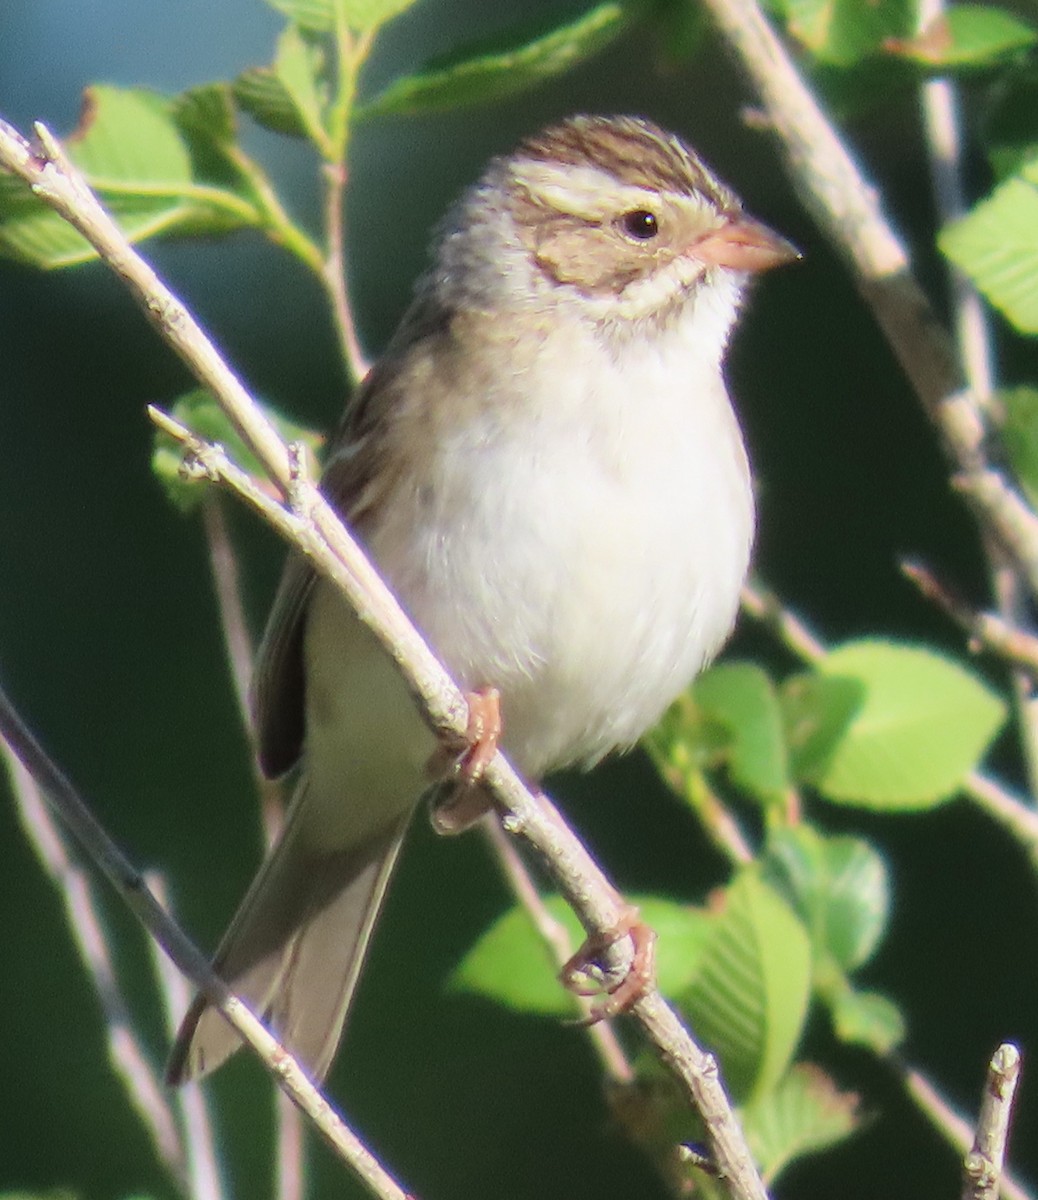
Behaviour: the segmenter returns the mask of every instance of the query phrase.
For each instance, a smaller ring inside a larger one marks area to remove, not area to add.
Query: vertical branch
[[[922,84],[921,103],[934,202],[940,226],[962,217],[968,210],[962,174],[962,151],[958,99],[954,83],[946,78],[934,78]],[[993,345],[984,302],[968,278],[954,264],[947,264],[947,283],[955,343],[966,384],[979,408],[991,414],[995,379]],[[1015,627],[1027,630],[1031,625],[1024,582],[998,544],[988,535],[985,540],[993,591],[1000,615]],[[1012,675],[1018,726],[1032,795],[1038,798],[1038,697],[1032,675],[1016,670]],[[921,33],[944,16],[944,0],[919,0],[918,21]]]
[[[962,1200],[998,1200],[1003,1181],[1003,1171],[1014,1099],[1020,1071],[1020,1053],[1016,1046],[1007,1043],[1000,1046],[990,1061],[979,1113],[976,1133],[971,1150],[964,1159],[964,1182]]]
[[[190,1179],[181,1142],[160,1081],[133,1029],[132,1019],[115,973],[87,874],[68,856],[62,836],[42,798],[36,781],[0,734],[0,746],[23,831],[62,902],[68,927],[84,968],[94,988],[104,1016],[111,1064],[153,1145],[159,1159],[180,1190],[187,1195]]]
[[[179,1117],[184,1147],[188,1185],[186,1193],[189,1200],[224,1200],[225,1192],[222,1184],[214,1134],[205,1091],[197,1086],[188,1086],[176,1090],[172,1095]],[[153,971],[158,983],[163,1006],[167,1034],[172,1041],[190,1002],[190,990],[184,977],[161,951],[157,942],[150,938],[147,942]],[[149,873],[146,882],[164,909],[169,910],[169,900],[164,881],[158,874]]]

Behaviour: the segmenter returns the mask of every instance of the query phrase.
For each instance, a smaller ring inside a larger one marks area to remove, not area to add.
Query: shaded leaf
[[[812,672],[805,672],[791,677],[783,683],[780,693],[792,778],[799,782],[811,782],[824,772],[845,731],[864,701],[865,685],[858,679],[825,676]]]
[[[726,663],[709,670],[693,683],[692,694],[694,702],[707,716],[727,730],[730,740],[726,755],[733,782],[759,798],[767,801],[782,798],[789,784],[789,778],[783,715],[774,685],[765,671],[750,663]]]
[[[999,185],[989,197],[978,204],[963,218],[946,227],[938,237],[941,251],[964,272],[991,303],[1023,333],[1038,334],[1038,174],[1038,159],[1032,159],[1015,174]]]
[[[482,995],[519,1011],[548,1016],[573,1016],[574,999],[558,980],[558,969],[524,909],[515,906],[497,919],[474,944],[451,975],[451,988]],[[635,901],[645,922],[659,934],[656,950],[657,979],[664,994],[673,995],[687,987],[694,973],[711,923],[703,911],[656,897],[641,897]],[[545,901],[551,915],[567,929],[574,950],[583,942],[585,935],[571,909],[560,896],[550,896]]]
[[[1019,171],[1030,159],[1038,159],[1038,73],[1033,70],[1006,72],[993,95],[983,122],[982,139],[989,161],[997,179],[1001,180]]]
[[[840,1143],[861,1125],[860,1099],[856,1094],[840,1091],[833,1079],[820,1068],[811,1064],[800,1063],[793,1066],[776,1087],[740,1110],[740,1117],[752,1152],[766,1183],[771,1183],[785,1166],[795,1159]]]
[[[807,928],[816,960],[834,960],[844,972],[860,966],[872,956],[886,928],[890,906],[890,884],[884,860],[864,839],[848,836],[827,837],[805,824],[774,829],[769,836],[764,861],[765,877],[788,897]]]
[[[196,389],[178,398],[170,410],[173,417],[205,440],[221,444],[236,464],[248,473],[261,480],[265,480],[265,473],[215,400],[204,390]],[[182,469],[184,455],[182,445],[163,431],[156,431],[152,457],[152,469],[171,501],[183,512],[192,512],[208,493],[205,484],[184,476]],[[315,457],[324,440],[322,436],[291,421],[267,406],[260,407],[285,442],[301,442]]]
[[[799,1040],[809,1001],[811,964],[810,945],[804,928],[785,901],[752,868],[742,871],[733,884],[723,891],[712,915],[713,925],[692,984],[678,999],[698,1037],[720,1057],[726,1083],[735,1096],[745,1099],[764,1095],[785,1072]]]
[[[932,807],[954,794],[967,773],[975,767],[1005,718],[1005,704],[972,673],[933,651],[868,638],[830,651],[817,669],[825,677],[857,680],[864,688],[863,700],[814,782],[820,793],[830,800],[896,811]]]
[[[1001,435],[1014,473],[1032,506],[1038,506],[1038,389],[1027,387],[1000,390],[995,397],[1004,414]]]
[[[387,113],[409,114],[450,109],[468,104],[485,103],[533,87],[545,79],[568,70],[605,47],[627,28],[639,6],[629,0],[601,3],[571,22],[532,35],[515,31],[491,42],[481,41],[462,46],[448,56],[431,60],[421,71],[398,79],[359,109],[359,116]]]
[[[847,987],[826,998],[835,1032],[840,1041],[864,1046],[883,1057],[902,1042],[906,1032],[904,1019],[898,1006],[886,996],[875,992],[860,992]]]
[[[247,113],[260,125],[272,131],[289,136],[306,138],[310,135],[290,94],[274,70],[268,67],[249,68],[236,77],[232,85],[235,100],[242,110]]]

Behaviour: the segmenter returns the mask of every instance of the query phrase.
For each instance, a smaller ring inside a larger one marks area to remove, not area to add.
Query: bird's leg
[[[481,776],[496,753],[501,731],[500,695],[497,689],[488,687],[466,694],[468,720],[465,734],[455,739],[446,740],[434,753],[427,764],[427,770],[432,777],[444,783],[435,800],[432,813],[432,824],[439,834],[461,833],[482,818],[493,806],[490,797],[480,785]]]
[[[655,948],[657,936],[654,930],[641,920],[637,907],[623,904],[619,919],[611,929],[590,935],[578,951],[563,967],[559,975],[565,987],[579,995],[590,996],[606,993],[605,998],[593,1005],[589,1014],[579,1024],[593,1024],[625,1012],[655,985]],[[602,976],[609,974],[608,965],[601,962],[605,952],[625,938],[630,938],[632,949],[631,962],[622,978],[613,985],[602,981]]]

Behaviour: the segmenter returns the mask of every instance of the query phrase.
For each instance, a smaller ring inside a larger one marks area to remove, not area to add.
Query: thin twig
[[[186,1194],[189,1200],[223,1200],[226,1193],[222,1183],[214,1133],[205,1090],[197,1086],[186,1086],[172,1091],[171,1100],[178,1113],[184,1146],[188,1183]],[[166,1032],[170,1039],[174,1038],[191,999],[189,987],[183,975],[178,971],[153,938],[147,938],[152,967],[162,1001]],[[168,893],[163,877],[150,871],[145,877],[147,885],[163,908],[170,912]]]
[[[826,647],[810,630],[802,620],[782,603],[779,597],[756,578],[750,578],[742,589],[741,602],[743,611],[766,626],[800,660],[809,663],[821,661],[827,653]]]
[[[978,1118],[976,1134],[971,1151],[964,1159],[964,1184],[961,1200],[997,1200],[1000,1193],[1014,1098],[1020,1072],[1020,1053],[1016,1046],[1006,1043],[997,1049],[990,1062]]]
[[[166,913],[141,876],[113,842],[59,768],[49,759],[4,692],[0,689],[0,734],[38,785],[45,798],[89,856],[106,875],[133,912],[182,973],[188,977],[256,1053],[271,1074],[314,1123],[314,1127],[373,1194],[383,1200],[412,1200],[337,1114],[294,1059],[213,972],[207,960]]]
[[[974,611],[963,598],[957,595],[928,568],[916,561],[906,560],[900,564],[902,572],[919,590],[926,599],[930,600],[966,632],[972,652],[987,651],[1011,665],[1024,668],[1033,675],[1038,672],[1038,636],[1013,625],[1002,616],[992,613]]]
[[[146,1131],[160,1161],[180,1190],[187,1195],[190,1180],[185,1153],[158,1075],[134,1031],[133,1020],[117,980],[87,873],[66,852],[63,835],[53,820],[34,777],[0,735],[0,756],[4,760],[23,831],[62,901],[65,918],[84,969],[93,986],[104,1015],[110,1061]]]
[[[345,268],[345,207],[346,167],[342,164],[325,163],[324,168],[324,203],[325,223],[328,251],[321,273],[321,280],[329,301],[350,386],[356,385],[367,373],[371,365],[362,348],[346,285]]]
[[[184,443],[209,476],[233,486],[343,591],[355,610],[397,662],[434,731],[457,738],[466,732],[468,711],[464,697],[427,646],[319,490],[299,474],[298,456],[292,456],[183,304],[165,287],[119,232],[49,132],[37,124],[39,147],[33,148],[10,127],[0,124],[0,163],[17,174],[82,233],[128,285],[162,335],[216,399],[272,479],[291,499],[291,512],[268,500],[216,447],[208,446],[153,410],[152,417]],[[527,787],[499,752],[482,777],[508,831],[524,837],[540,855],[589,934],[607,934],[620,926],[624,913],[622,900],[579,841]],[[706,1123],[715,1162],[737,1200],[760,1200],[767,1195],[723,1088],[713,1058],[698,1048],[656,990],[650,990],[631,1010],[662,1060],[669,1065]],[[239,1029],[253,1021],[247,1041],[278,1054],[275,1042],[211,974],[204,990]],[[617,953],[630,961],[631,947],[617,946]]]
[[[798,73],[791,58],[755,0],[703,0],[717,26],[759,94],[769,127],[777,134],[795,184],[826,236],[850,267],[856,283],[931,420],[937,428],[962,490],[969,495],[982,520],[1020,567],[1031,588],[1038,594],[1038,522],[1023,520],[1008,496],[1005,481],[973,480],[978,475],[994,476],[985,459],[985,419],[982,404],[963,383],[963,376],[954,345],[912,273],[907,252],[882,211],[877,191],[870,185]]]
[[[970,1124],[940,1093],[931,1081],[915,1068],[903,1067],[900,1072],[902,1081],[908,1093],[949,1145],[964,1159],[971,1149],[974,1133]],[[1034,1195],[1008,1172],[1003,1172],[1000,1182],[1000,1192],[1004,1200],[1035,1200]]]

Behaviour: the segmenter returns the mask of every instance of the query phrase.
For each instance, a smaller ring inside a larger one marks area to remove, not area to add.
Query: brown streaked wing
[[[399,401],[398,379],[407,375],[408,358],[418,343],[443,331],[449,316],[419,295],[382,359],[372,369],[351,401],[330,446],[330,455],[321,480],[321,489],[332,506],[356,529],[362,530],[366,519],[391,484],[392,473],[385,470],[386,409]],[[306,609],[318,576],[309,562],[292,552],[287,560],[257,656],[252,688],[252,702],[259,764],[266,777],[274,778],[284,774],[298,763],[305,737],[305,679],[303,649]]]

